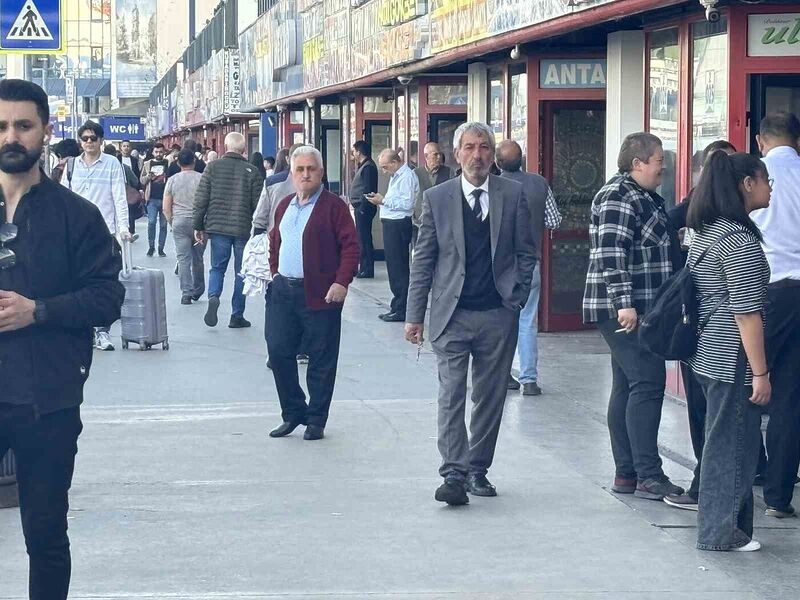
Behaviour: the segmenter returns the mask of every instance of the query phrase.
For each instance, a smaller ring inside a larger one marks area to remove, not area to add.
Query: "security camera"
[[[513,60],[518,60],[521,56],[521,52],[520,45],[518,44],[513,47],[510,53],[510,58]]]
[[[714,23],[719,21],[721,16],[719,11],[716,6],[720,0],[700,0],[700,4],[705,7],[705,11],[706,19],[710,22]]]
[[[412,76],[402,75],[396,77],[400,84],[405,86],[409,85],[413,78]]]

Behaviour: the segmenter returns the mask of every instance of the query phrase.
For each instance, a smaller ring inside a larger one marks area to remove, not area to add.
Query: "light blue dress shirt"
[[[380,208],[380,219],[402,219],[413,215],[415,200],[419,192],[419,181],[413,170],[404,164],[391,177],[386,195]]]
[[[324,189],[320,187],[307,204],[300,206],[296,195],[290,202],[282,218],[279,226],[281,241],[279,256],[278,273],[289,278],[304,278],[303,257],[303,234],[318,199]]]

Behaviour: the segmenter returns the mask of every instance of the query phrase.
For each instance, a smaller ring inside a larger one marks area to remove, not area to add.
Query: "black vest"
[[[457,307],[467,310],[481,311],[490,310],[502,306],[502,300],[496,288],[493,275],[492,264],[490,226],[489,214],[482,222],[476,219],[466,199],[462,195],[462,208],[464,224],[465,248],[465,279]]]

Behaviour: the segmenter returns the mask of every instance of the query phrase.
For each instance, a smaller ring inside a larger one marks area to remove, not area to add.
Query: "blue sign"
[[[540,88],[545,89],[581,89],[592,88],[597,89],[606,88],[607,76],[607,59],[542,59],[540,63]]]
[[[120,141],[124,140],[137,141],[146,141],[145,132],[145,126],[140,117],[100,117],[100,123],[104,130],[106,140]]]
[[[62,31],[63,13],[61,0],[0,0],[0,49],[4,51],[23,53],[58,53],[62,51]]]

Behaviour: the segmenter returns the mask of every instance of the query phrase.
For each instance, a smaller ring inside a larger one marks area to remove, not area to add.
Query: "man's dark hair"
[[[36,106],[38,115],[44,125],[49,124],[50,113],[49,110],[48,97],[44,90],[39,86],[31,82],[18,79],[5,79],[0,82],[0,100],[16,102],[33,102]]]
[[[363,140],[357,140],[353,145],[353,149],[363,155],[367,157],[371,157],[371,149],[370,144]]]
[[[195,164],[195,156],[193,152],[188,148],[184,148],[179,152],[177,159],[179,165],[183,167],[189,166]]]
[[[717,140],[707,145],[703,151],[703,162],[714,152],[722,150],[726,153],[736,153],[737,151],[736,147],[730,142],[726,140]]]
[[[271,168],[275,169],[274,168],[276,160],[274,156],[266,156],[265,158],[264,156],[264,161],[270,164]]]
[[[749,216],[740,185],[745,178],[767,177],[767,168],[760,159],[750,154],[739,152],[729,156],[723,152],[713,152],[708,157],[700,180],[693,193],[687,216],[687,226],[701,232],[720,218],[726,218],[739,223],[749,230],[761,241],[761,232]]]
[[[156,142],[153,146],[154,149],[158,148],[163,149],[165,148],[164,144],[160,142]]]
[[[70,138],[66,138],[55,144],[53,148],[54,153],[61,159],[71,157],[77,157],[81,155],[82,151],[77,141]]]
[[[192,151],[193,152],[195,152],[197,147],[197,142],[196,141],[190,138],[186,140],[185,141],[183,145],[183,149],[188,149]]]
[[[644,163],[648,163],[651,157],[655,154],[658,149],[663,147],[662,142],[658,137],[652,134],[644,132],[639,132],[628,135],[623,142],[618,157],[618,167],[620,172],[625,173],[630,173],[633,169],[633,161],[637,158]]]
[[[106,144],[103,149],[103,152],[112,156],[117,156],[117,148],[112,144]]]
[[[123,140],[122,139],[121,144],[125,144],[126,143],[130,144],[132,142],[129,140]]]
[[[180,144],[175,143],[170,147],[170,151],[180,151],[182,148]]]
[[[78,137],[81,138],[85,132],[89,131],[95,135],[99,138],[104,138],[104,131],[103,127],[99,124],[92,121],[88,121],[79,128],[78,133]]]
[[[800,136],[800,121],[795,114],[788,112],[781,111],[767,114],[760,123],[759,130],[759,134],[763,136],[765,135],[774,138],[786,140],[790,140],[795,144]]]

